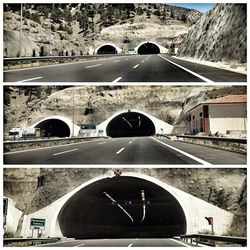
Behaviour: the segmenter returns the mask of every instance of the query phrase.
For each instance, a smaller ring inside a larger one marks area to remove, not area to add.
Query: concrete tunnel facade
[[[145,42],[141,42],[138,46],[134,48],[134,51],[138,54],[152,54],[167,53],[168,51],[169,50],[155,42],[151,41],[143,41]]]
[[[21,235],[24,237],[30,237],[32,233],[29,226],[29,222],[31,218],[41,218],[46,219],[46,225],[45,229],[42,233],[42,237],[63,237],[86,238],[101,238],[110,237],[114,238],[135,237],[169,237],[175,235],[197,233],[203,230],[209,230],[211,229],[204,217],[214,217],[214,230],[216,234],[222,234],[227,232],[231,224],[234,215],[163,182],[150,176],[142,174],[130,172],[124,172],[121,177],[112,177],[107,171],[107,174],[92,179],[84,183],[48,206],[33,213],[24,216]],[[127,210],[133,216],[133,221],[110,200],[103,192],[106,192]],[[145,195],[146,212],[145,219],[141,222],[143,214],[140,192],[143,188]]]
[[[143,136],[151,136],[155,134],[171,134],[173,130],[173,126],[145,112],[138,110],[132,109],[134,110],[123,110],[116,113],[106,120],[97,126],[97,131],[103,131],[104,136],[116,137]]]
[[[113,43],[105,43],[99,46],[95,49],[95,54],[120,54],[122,51],[122,49],[117,46]]]
[[[79,133],[80,127],[74,124],[70,118],[62,116],[51,116],[43,119],[36,123],[31,126],[33,128],[40,128],[40,131],[44,130],[44,136],[46,137],[50,136],[51,137],[68,137],[77,136]]]

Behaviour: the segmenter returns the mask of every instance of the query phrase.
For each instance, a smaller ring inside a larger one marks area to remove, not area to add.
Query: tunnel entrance
[[[126,137],[145,136],[150,136],[155,134],[155,127],[152,121],[146,116],[140,113],[136,112],[126,112],[128,113],[123,113],[117,116],[111,120],[107,126],[106,131],[107,136],[114,137]]]
[[[101,46],[97,51],[97,54],[117,54],[117,51],[115,47],[111,45],[103,45],[105,46]]]
[[[63,121],[58,119],[49,119],[41,122],[36,125],[36,128],[40,128],[41,134],[41,136],[50,137],[70,137],[70,129],[68,125]]]
[[[182,208],[178,201],[167,191],[161,187],[149,181],[136,177],[118,176],[120,177],[107,178],[97,181],[83,188],[71,197],[63,206],[58,216],[59,225],[63,236],[70,238],[84,239],[99,238],[153,238],[170,237],[186,233],[186,219]],[[142,194],[143,192],[145,198],[143,201]]]
[[[141,45],[138,49],[138,54],[142,54],[140,55],[147,54],[159,54],[160,52],[160,50],[158,46],[152,43],[148,43],[150,42],[146,43],[145,43]]]

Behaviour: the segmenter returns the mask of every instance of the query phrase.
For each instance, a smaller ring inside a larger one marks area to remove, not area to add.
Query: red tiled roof
[[[229,103],[243,103],[247,102],[247,95],[229,95],[227,96],[226,96],[212,100],[206,102],[204,102],[208,104],[212,104]]]

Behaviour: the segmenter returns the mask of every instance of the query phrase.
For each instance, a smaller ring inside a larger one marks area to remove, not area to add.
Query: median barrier
[[[6,246],[30,246],[40,244],[50,243],[54,243],[60,241],[60,238],[54,237],[52,238],[4,238],[3,241],[3,245]]]
[[[9,141],[5,141],[4,144],[4,153],[8,152],[12,152],[16,151],[23,150],[38,148],[53,146],[59,145],[63,145],[76,143],[100,139],[106,139],[109,137],[75,137],[71,138],[63,138],[39,139],[27,140]]]

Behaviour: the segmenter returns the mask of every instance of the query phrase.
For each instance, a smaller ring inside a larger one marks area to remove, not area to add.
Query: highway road
[[[246,155],[231,152],[188,143],[173,141],[165,138],[161,139],[153,137],[126,137],[120,138],[100,139],[71,144],[36,149],[32,149],[24,151],[12,152],[4,153],[4,163],[7,164],[182,164],[201,164],[205,165],[214,164],[246,164]]]
[[[189,246],[184,243],[177,240],[168,238],[164,239],[160,238],[162,239],[104,239],[82,240],[71,240],[63,241],[56,243],[51,243],[40,245],[35,246],[37,247],[185,247]]]
[[[212,67],[206,66],[200,64],[189,62],[171,57],[164,54],[152,55],[141,55],[119,56],[101,59],[63,64],[59,64],[46,66],[37,67],[26,69],[19,69],[4,71],[4,82],[16,82],[20,83],[25,82],[111,82],[115,83],[120,82],[206,82],[210,83],[215,82],[246,82],[247,78],[246,75]]]

